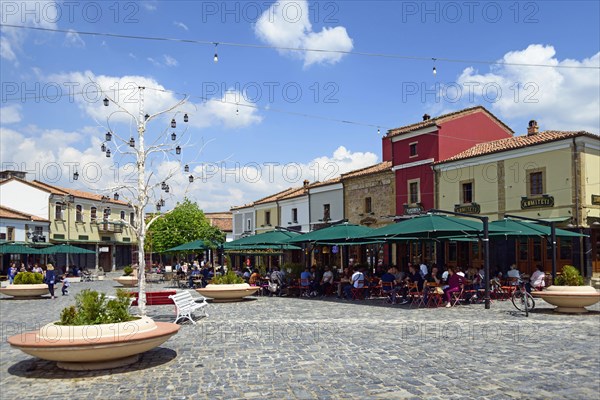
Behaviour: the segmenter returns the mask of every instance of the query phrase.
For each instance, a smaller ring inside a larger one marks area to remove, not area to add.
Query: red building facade
[[[426,114],[421,122],[389,130],[387,134],[382,140],[383,161],[392,161],[393,170],[395,174],[396,196],[396,215],[402,215],[416,214],[435,207],[434,200],[434,172],[431,167],[434,162],[448,158],[461,152],[479,143],[510,137],[514,134],[511,129],[482,106],[477,106],[432,118]]]

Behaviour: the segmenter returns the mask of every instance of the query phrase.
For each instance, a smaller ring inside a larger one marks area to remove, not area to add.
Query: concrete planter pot
[[[4,287],[0,288],[0,293],[10,296],[15,297],[37,297],[49,294],[48,285],[46,284],[14,284]]]
[[[197,292],[206,297],[212,298],[214,302],[232,302],[241,301],[244,297],[254,295],[260,287],[251,286],[246,283],[241,284],[209,284],[204,288],[196,289]]]
[[[561,313],[585,313],[589,311],[585,307],[593,305],[600,301],[600,293],[590,286],[563,286],[553,285],[542,291],[532,291],[532,297],[540,298],[553,305],[557,306],[554,311]]]
[[[47,324],[38,331],[24,333],[8,337],[9,344],[30,355],[46,360],[57,361],[57,366],[63,369],[74,370],[92,370],[116,368],[136,362],[140,354],[159,346],[179,331],[180,326],[172,323],[156,322],[146,316],[139,319],[123,323],[76,326],[64,326],[53,323]]]
[[[115,281],[126,287],[133,287],[137,285],[138,283],[138,278],[135,276],[122,276],[120,277],[114,278]]]

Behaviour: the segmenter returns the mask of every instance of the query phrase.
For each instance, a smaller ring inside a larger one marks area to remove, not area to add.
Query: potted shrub
[[[43,274],[32,272],[20,272],[15,276],[13,284],[2,288],[0,288],[0,293],[15,297],[38,297],[49,293],[47,284],[43,283]]]
[[[600,293],[596,291],[593,287],[584,285],[584,280],[575,266],[565,265],[560,276],[555,277],[555,284],[542,291],[535,291],[531,293],[535,297],[540,298],[553,305],[557,306],[554,311],[564,313],[584,313],[589,311],[584,307],[592,305],[600,301]]]
[[[134,274],[134,269],[130,266],[125,266],[123,269],[123,275],[113,279],[117,282],[124,286],[129,287],[133,287],[137,285],[138,283],[138,279],[137,274]]]
[[[43,326],[39,331],[15,335],[8,339],[9,344],[28,354],[43,359],[57,362],[58,367],[71,370],[91,370],[113,368],[130,364],[138,360],[139,354],[161,345],[179,331],[179,324],[156,322],[148,317],[133,316],[129,312],[131,297],[125,290],[118,290],[116,297],[110,298],[101,293],[87,289],[77,294],[75,305],[65,308],[61,313],[60,320]]]
[[[204,288],[200,288],[196,289],[197,292],[206,297],[211,298],[216,302],[231,302],[240,301],[245,297],[255,294],[260,287],[250,285],[244,282],[243,278],[238,276],[231,270],[225,274],[220,276],[215,276],[210,283]]]

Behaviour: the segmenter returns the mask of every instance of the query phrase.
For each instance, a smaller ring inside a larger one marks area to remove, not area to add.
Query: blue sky
[[[542,129],[600,131],[600,51],[599,3],[595,1],[493,2],[330,1],[228,2],[157,1],[137,2],[30,3],[3,1],[1,23],[58,29],[199,40],[217,43],[218,63],[213,63],[214,46],[163,41],[150,41],[2,28],[1,59],[2,102],[0,155],[3,168],[17,165],[35,173],[31,177],[91,190],[116,188],[114,163],[118,163],[119,179],[126,175],[127,156],[105,157],[99,149],[106,126],[106,111],[95,96],[67,96],[70,86],[76,92],[93,81],[105,90],[130,83],[149,87],[145,92],[147,109],[155,112],[176,102],[184,92],[192,97],[182,111],[188,112],[191,120],[185,133],[179,124],[178,132],[184,149],[181,157],[160,154],[152,166],[159,178],[189,162],[196,176],[207,178],[188,186],[187,174],[175,173],[170,205],[186,195],[199,202],[207,211],[223,210],[301,183],[302,179],[320,180],[380,161],[381,136],[387,129],[419,121],[424,112],[433,115],[482,104],[519,133],[523,135],[528,119],[537,119]],[[425,58],[420,60],[226,46],[226,42],[283,47],[330,49]],[[83,180],[70,183],[69,164],[74,163],[102,166],[102,177],[94,178],[89,167]],[[596,68],[557,68],[495,65],[470,62],[474,60]],[[126,139],[130,136],[131,124],[116,116],[110,125]],[[148,125],[151,139],[168,126],[171,114]],[[54,162],[61,167],[61,174],[51,173]],[[443,58],[467,61],[446,63]],[[59,92],[64,95],[59,101],[52,98]],[[352,124],[327,119],[357,122]],[[138,106],[129,102],[132,111]]]

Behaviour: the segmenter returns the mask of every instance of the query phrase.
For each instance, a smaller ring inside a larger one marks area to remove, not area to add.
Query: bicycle
[[[533,310],[535,306],[535,301],[531,294],[526,290],[525,283],[523,280],[519,279],[517,288],[512,292],[511,300],[514,306],[520,311],[525,312],[526,317],[528,317],[529,311]]]

